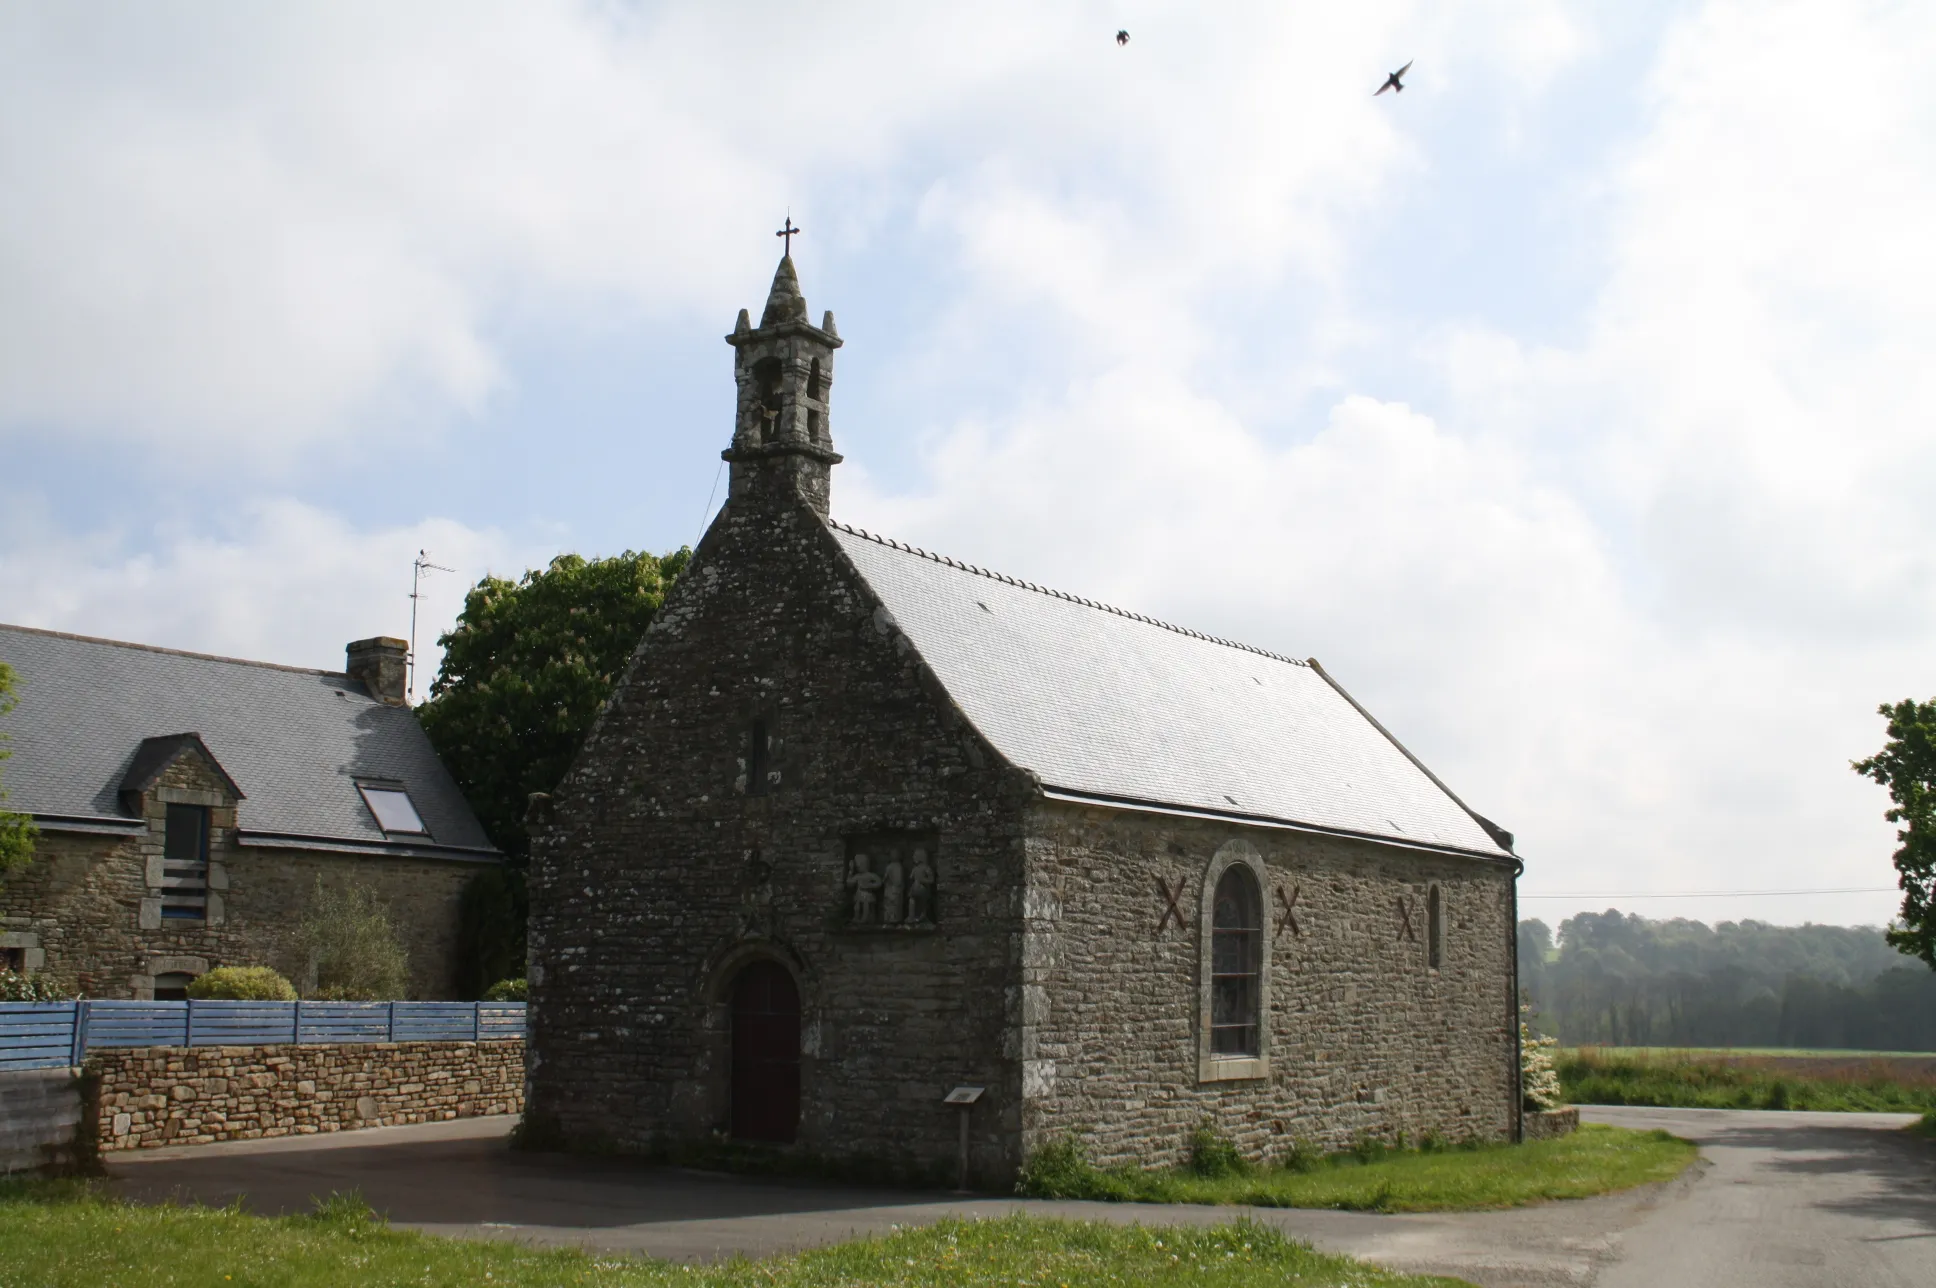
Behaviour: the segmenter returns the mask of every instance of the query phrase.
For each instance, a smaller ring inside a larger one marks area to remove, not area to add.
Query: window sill
[[[1201,1083],[1268,1079],[1269,1075],[1269,1062],[1267,1057],[1234,1058],[1230,1057],[1200,1057],[1198,1081]]]

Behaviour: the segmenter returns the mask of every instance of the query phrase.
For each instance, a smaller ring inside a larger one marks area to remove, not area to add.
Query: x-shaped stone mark
[[[1397,901],[1401,919],[1401,938],[1408,942],[1417,943],[1411,917],[1412,901],[1409,897],[1400,896]]]
[[[1158,877],[1157,884],[1166,902],[1166,907],[1155,932],[1160,936],[1173,917],[1178,928],[1182,929],[1185,923],[1180,908],[1180,900],[1185,890],[1186,878],[1178,877],[1173,891],[1162,878]]]
[[[1295,938],[1301,936],[1301,928],[1294,914],[1294,909],[1299,897],[1300,887],[1293,885],[1287,898],[1283,886],[1276,887],[1276,897],[1282,909],[1277,921],[1275,935],[1281,935],[1287,925]]]

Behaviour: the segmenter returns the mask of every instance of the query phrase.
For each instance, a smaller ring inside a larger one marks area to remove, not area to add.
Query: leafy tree
[[[521,868],[529,850],[523,819],[530,795],[555,789],[691,551],[684,549],[664,557],[633,553],[591,561],[574,554],[559,555],[544,571],[529,571],[517,582],[488,576],[469,592],[455,628],[439,639],[445,654],[429,700],[417,709],[424,727],[495,844]]]
[[[1903,895],[1899,923],[1888,930],[1888,941],[1900,951],[1919,958],[1936,970],[1936,700],[1923,703],[1907,700],[1877,708],[1887,720],[1887,745],[1875,756],[1853,763],[1854,770],[1887,787],[1894,805],[1885,813],[1886,820],[1900,825],[1896,836],[1900,844],[1893,857]]]
[[[1528,948],[1544,941],[1543,927],[1528,921],[1520,925],[1523,988],[1537,1010],[1537,1028],[1572,1044],[1783,1047],[1936,1050],[1936,973],[1906,967],[1879,927],[1777,926],[1757,921],[1723,922],[1712,926],[1686,919],[1652,920],[1611,910],[1572,917],[1559,925],[1559,951],[1548,956],[1544,973],[1527,972]]]
[[[26,866],[31,859],[37,832],[29,816],[0,809],[0,881],[11,873]],[[4,661],[0,661],[0,717],[13,710],[17,700],[13,695],[17,675]],[[10,757],[12,752],[6,746],[6,735],[0,732],[0,762]],[[0,802],[5,800],[4,785],[0,783]]]
[[[531,795],[554,791],[691,553],[685,549],[663,556],[633,553],[593,561],[568,553],[515,582],[487,576],[470,591],[455,628],[439,639],[445,654],[429,700],[417,709],[423,726],[494,843],[508,856],[504,872],[482,874],[467,888],[461,910],[460,987],[472,997],[498,979],[523,975],[528,839],[523,820]]]
[[[356,883],[330,888],[318,877],[301,923],[302,942],[308,954],[310,982],[306,995],[323,1000],[395,1000],[405,997],[408,984],[408,955],[390,918],[388,907],[370,887]]]

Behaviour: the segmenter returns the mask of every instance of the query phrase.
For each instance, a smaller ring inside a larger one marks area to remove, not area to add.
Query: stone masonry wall
[[[1025,1122],[1029,1149],[1065,1132],[1080,1137],[1097,1163],[1169,1164],[1183,1159],[1190,1131],[1206,1119],[1254,1159],[1278,1156],[1295,1141],[1330,1151],[1360,1137],[1510,1138],[1516,1101],[1510,865],[1296,832],[1163,816],[1047,804],[1038,814],[1030,851],[1023,1046],[1029,1069]],[[1271,938],[1268,1079],[1205,1083],[1199,1079],[1199,987],[1203,886],[1208,866],[1222,845],[1240,837],[1256,846],[1268,875],[1264,927]],[[1426,899],[1436,883],[1444,916],[1441,967],[1427,966]],[[1182,923],[1156,928],[1179,881]],[[1398,899],[1409,898],[1413,937],[1405,937]],[[1295,930],[1285,921],[1278,890],[1294,901]]]
[[[569,1138],[641,1152],[730,1130],[730,984],[740,968],[760,958],[781,962],[799,982],[804,1007],[800,1148],[827,1156],[871,1156],[915,1172],[950,1168],[956,1147],[954,1111],[940,1102],[953,1085],[976,1082],[991,1089],[976,1118],[975,1167],[991,1176],[1013,1171],[1020,1126],[1019,1073],[1007,1034],[1019,915],[1022,810],[1029,787],[958,716],[817,518],[784,479],[762,492],[753,479],[727,504],[651,629],[558,796],[554,823],[535,841],[531,885],[531,1114],[555,1120]],[[848,929],[850,844],[878,837],[931,837],[936,876],[934,925],[910,929]],[[770,780],[747,788],[754,722],[765,721]]]
[[[480,865],[470,863],[239,846],[234,806],[223,782],[199,756],[183,756],[169,766],[142,804],[149,831],[128,837],[42,831],[30,866],[0,884],[0,947],[26,949],[30,965],[94,998],[150,997],[155,974],[181,969],[195,975],[218,965],[270,965],[301,985],[306,962],[298,941],[301,918],[319,877],[329,886],[354,880],[369,885],[390,905],[395,925],[408,928],[412,998],[439,999],[453,996],[459,896]],[[211,805],[208,920],[163,919],[158,916],[163,821],[168,798]]]
[[[478,1043],[446,1042],[116,1049],[91,1052],[87,1068],[100,1075],[99,1142],[103,1151],[317,1133],[519,1112],[523,1104],[524,1041],[516,1039]]]

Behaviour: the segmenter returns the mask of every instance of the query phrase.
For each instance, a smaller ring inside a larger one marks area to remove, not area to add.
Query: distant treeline
[[[1536,1027],[1569,1045],[1666,1046],[1738,1046],[1936,1051],[1936,972],[1888,947],[1878,927],[1779,926],[1753,921],[1707,924],[1680,919],[1658,921],[1611,911],[1573,917],[1560,924],[1557,945],[1550,927],[1536,919],[1519,925],[1520,984],[1533,1003]]]

